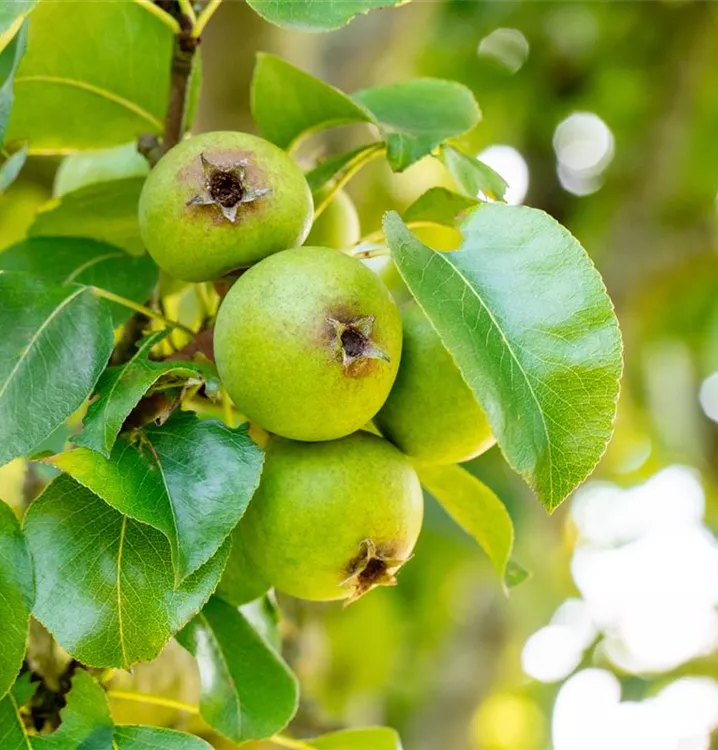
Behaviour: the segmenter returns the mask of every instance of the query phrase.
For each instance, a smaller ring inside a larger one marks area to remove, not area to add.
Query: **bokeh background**
[[[195,129],[254,129],[249,108],[249,84],[256,51],[268,50],[347,91],[422,75],[455,79],[471,87],[481,105],[484,120],[462,143],[491,165],[509,182],[508,201],[543,208],[571,229],[600,268],[617,309],[624,336],[626,367],[615,438],[593,478],[549,518],[495,449],[468,466],[506,502],[517,528],[516,558],[534,575],[507,598],[482,552],[429,500],[426,525],[414,559],[403,571],[398,589],[375,592],[348,609],[282,600],[287,654],[304,685],[303,705],[293,729],[307,735],[348,725],[387,723],[400,730],[406,750],[703,750],[718,748],[718,509],[718,274],[716,197],[718,193],[718,4],[707,2],[474,2],[466,0],[418,1],[361,18],[342,31],[319,36],[283,31],[266,24],[239,1],[224,3],[203,39],[204,85]],[[426,159],[400,176],[373,164],[349,185],[366,235],[379,227],[383,210],[404,207],[431,185],[451,183],[438,162]],[[3,248],[22,237],[37,207],[50,199],[57,162],[36,158],[0,202],[0,244]],[[158,661],[119,679],[121,685],[189,698],[197,683],[191,661],[172,644]],[[118,703],[113,709],[125,720],[161,723],[203,731],[190,716]],[[301,155],[307,163],[363,137],[359,129],[342,129],[307,144]],[[0,494],[10,499],[21,494],[28,477],[21,461],[0,470]]]

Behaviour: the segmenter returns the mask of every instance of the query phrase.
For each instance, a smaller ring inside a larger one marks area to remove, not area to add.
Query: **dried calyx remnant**
[[[334,331],[337,357],[342,363],[346,375],[353,377],[363,374],[365,368],[361,366],[371,359],[390,361],[389,356],[371,340],[371,335],[374,324],[374,316],[366,316],[353,319],[347,322],[343,322],[334,318],[327,318],[327,322],[331,325]]]
[[[257,188],[249,187],[246,183],[246,173],[247,161],[243,159],[228,168],[219,167],[208,160],[204,154],[200,154],[204,175],[202,191],[188,200],[186,205],[216,205],[226,219],[232,223],[236,223],[238,211],[240,206],[254,201],[270,193],[270,188]]]
[[[397,582],[395,575],[408,558],[395,558],[382,552],[370,538],[361,542],[358,555],[347,566],[348,577],[339,585],[351,589],[351,594],[345,604],[350,604],[357,600],[377,586],[395,586]]]

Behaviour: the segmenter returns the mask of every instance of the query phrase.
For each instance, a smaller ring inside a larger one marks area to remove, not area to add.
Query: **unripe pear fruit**
[[[393,298],[378,278],[358,260],[329,248],[299,248],[278,253],[253,267],[238,279],[223,301],[217,317],[214,335],[214,354],[220,377],[240,412],[271,433],[298,440],[315,441],[335,439],[350,434],[370,421],[386,400],[397,373],[401,354],[401,317]]]
[[[310,228],[313,211],[311,192],[302,172],[288,154],[265,140],[245,133],[220,131],[202,134],[183,141],[163,156],[147,178],[140,197],[139,218],[141,236],[149,253],[160,267],[180,280],[196,282],[216,279],[236,269],[247,267],[276,252],[302,244]]]
[[[359,242],[361,234],[358,213],[352,200],[344,190],[339,190],[331,201],[314,222],[311,230],[305,242],[306,246],[320,246],[338,249],[344,249],[349,248]]]
[[[412,302],[401,309],[404,338],[402,360],[394,386],[387,400],[375,419],[375,423],[384,435],[409,456],[428,463],[445,464],[462,462],[482,454],[495,443],[487,417],[434,328],[416,303]]]
[[[263,577],[279,590],[299,598],[320,601],[347,599],[352,601],[378,585],[395,585],[395,573],[410,557],[421,528],[423,513],[423,499],[419,480],[408,459],[384,439],[361,431],[339,440],[316,443],[300,443],[273,437],[268,446],[261,482],[240,525],[246,553]]]

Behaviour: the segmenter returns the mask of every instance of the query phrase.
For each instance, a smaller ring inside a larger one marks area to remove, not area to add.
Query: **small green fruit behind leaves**
[[[20,669],[24,657],[29,625],[30,613],[34,599],[34,585],[32,565],[19,524],[13,512],[4,502],[0,501],[0,644],[2,644],[2,658],[0,658],[0,699],[10,689]]]
[[[299,690],[296,678],[278,654],[251,625],[242,612],[216,597],[212,597],[198,616],[194,618],[178,636],[180,643],[197,658],[201,681],[200,708],[201,715],[213,728],[235,742],[268,738],[285,727],[297,711]]]
[[[121,515],[93,493],[65,474],[55,479],[29,509],[25,519],[24,530],[36,573],[36,599],[33,613],[53,634],[61,646],[79,661],[90,666],[129,668],[134,662],[154,659],[172,635],[184,625],[202,606],[216,586],[227,559],[229,544],[225,544],[210,561],[176,588],[169,543],[159,531]]]
[[[423,513],[423,499],[418,479],[407,458],[388,442],[374,435],[359,432],[339,440],[314,443],[302,443],[274,438],[269,444],[261,483],[240,526],[247,555],[259,572],[281,591],[300,598],[321,601],[357,598],[378,585],[394,585],[396,572],[410,557],[421,528]]]
[[[27,453],[43,440],[80,406],[89,395],[108,360],[113,346],[112,322],[108,308],[88,288],[75,284],[56,286],[23,273],[0,270],[0,338],[3,342],[0,358],[0,465]]]
[[[273,255],[241,276],[224,299],[217,318],[214,335],[214,352],[221,379],[242,414],[268,431],[297,440],[330,440],[350,434],[370,421],[386,399],[398,369],[401,350],[401,320],[397,307],[384,285],[360,261],[328,248],[298,248]]]
[[[360,241],[360,225],[357,210],[350,196],[343,190],[339,190],[328,205],[314,222],[311,230],[304,244],[308,246],[321,247],[327,247],[340,250],[350,248]],[[328,191],[319,191],[315,198],[315,202],[319,203]]]
[[[374,420],[382,433],[406,454],[421,461],[439,464],[452,464],[466,461],[483,453],[495,444],[486,415],[436,332],[416,303],[404,306],[401,311],[403,326],[403,346],[401,364],[390,395]]]
[[[385,219],[386,235],[400,273],[441,338],[487,414],[494,433],[510,465],[524,477],[548,510],[553,510],[594,468],[611,437],[622,368],[620,330],[601,278],[580,244],[550,216],[531,208],[490,204],[475,209],[461,227],[464,241],[460,251],[437,253],[417,241],[395,213]]]
[[[145,182],[139,202],[139,220],[142,239],[148,251],[160,267],[177,278],[187,281],[204,281],[218,278],[238,268],[245,268],[272,254],[301,244],[309,232],[313,210],[312,196],[303,174],[292,158],[275,145],[261,138],[240,132],[221,131],[202,134],[183,141],[162,157]]]

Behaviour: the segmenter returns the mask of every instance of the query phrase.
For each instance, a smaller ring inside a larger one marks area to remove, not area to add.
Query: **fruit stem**
[[[341,176],[331,186],[315,209],[314,216],[314,222],[318,218],[340,190],[365,166],[372,161],[381,156],[385,153],[387,147],[382,143],[377,143],[372,147],[361,153],[352,161],[348,164]]]
[[[195,24],[191,35],[196,38],[200,37],[209,20],[214,14],[223,0],[210,0],[210,1],[205,8],[200,14]]]
[[[311,746],[305,742],[288,737],[285,735],[278,734],[270,737],[270,742],[276,745],[294,750],[311,750]]]
[[[375,243],[382,242],[386,237],[382,228],[361,238],[357,244],[358,245],[366,243]],[[405,222],[408,229],[429,228],[441,226],[447,226],[437,222],[425,220],[419,220],[415,221]],[[374,257],[374,255],[363,255],[364,250],[356,253],[356,257]]]
[[[186,703],[172,699],[148,694],[109,689],[106,693],[108,697],[112,698],[168,708],[195,715],[199,715],[199,710],[198,706]]]
[[[137,4],[159,19],[163,23],[171,29],[174,34],[180,33],[180,26],[176,19],[162,9],[150,0],[132,0]]]
[[[148,317],[159,321],[170,327],[177,328],[194,337],[196,334],[193,330],[181,323],[170,319],[146,306],[136,303],[133,301],[115,294],[107,290],[97,287],[91,286],[92,291],[98,296],[133,310]]]
[[[196,23],[197,19],[194,9],[191,4],[190,0],[178,0],[178,4],[182,13],[189,18],[193,25]]]

